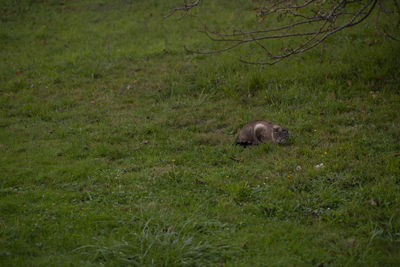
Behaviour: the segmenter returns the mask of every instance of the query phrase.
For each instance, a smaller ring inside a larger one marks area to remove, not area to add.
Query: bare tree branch
[[[235,30],[230,33],[212,30],[196,16],[192,15],[199,23],[203,27],[200,31],[213,41],[225,44],[226,46],[219,49],[206,51],[202,50],[193,50],[185,47],[186,51],[199,54],[212,54],[225,52],[245,44],[253,43],[264,52],[267,61],[253,61],[240,58],[239,61],[250,64],[272,65],[288,57],[305,52],[319,45],[323,42],[330,36],[347,28],[352,27],[360,23],[370,16],[372,12],[379,2],[379,8],[376,20],[376,28],[377,28],[381,12],[386,13],[383,7],[383,0],[304,0],[300,1],[286,0],[280,1],[272,1],[272,4],[255,9],[259,18],[259,23],[272,16],[277,18],[282,17],[291,19],[289,23],[284,22],[288,20],[284,20],[283,24],[273,27],[249,31]],[[277,52],[273,52],[274,49],[269,48],[269,40],[292,40],[298,44],[293,47],[282,47]],[[181,8],[173,8],[170,15],[179,10],[188,11],[199,4],[201,0],[197,0],[190,4],[186,4]],[[394,40],[399,40],[390,34],[384,28],[385,35]],[[397,11],[400,15],[400,10],[397,0],[393,0]]]

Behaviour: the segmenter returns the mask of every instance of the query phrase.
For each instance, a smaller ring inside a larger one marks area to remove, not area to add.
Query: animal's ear
[[[273,127],[273,131],[276,132],[278,132],[280,128],[279,126],[275,125]]]

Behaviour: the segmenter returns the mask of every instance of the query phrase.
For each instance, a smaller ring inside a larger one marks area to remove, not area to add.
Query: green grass
[[[215,266],[360,265],[394,265],[400,261],[400,157],[400,107],[399,44],[374,33],[375,19],[371,18],[357,28],[348,30],[328,40],[324,46],[271,67],[242,65],[236,59],[250,51],[242,48],[223,55],[203,56],[187,54],[182,47],[217,47],[195,32],[196,21],[177,16],[164,20],[161,15],[182,1],[44,1],[5,1],[0,10],[0,266],[94,265],[179,266],[186,265]],[[290,145],[278,146],[267,144],[244,149],[233,144],[238,129],[248,121],[264,117],[290,129]],[[248,0],[227,6],[219,0],[195,10],[211,23],[234,21],[250,27],[254,22],[248,13],[238,14],[238,7],[250,8]],[[324,168],[314,168],[324,162]]]

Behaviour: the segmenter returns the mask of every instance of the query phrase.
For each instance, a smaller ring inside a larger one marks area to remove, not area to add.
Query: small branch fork
[[[235,30],[229,33],[212,30],[196,16],[189,15],[197,19],[202,28],[201,32],[205,34],[210,40],[226,44],[222,49],[205,51],[201,50],[192,50],[185,47],[186,51],[197,54],[210,54],[221,53],[238,47],[245,44],[254,43],[265,53],[266,61],[257,61],[247,60],[240,58],[239,60],[244,63],[262,65],[273,65],[293,55],[303,53],[317,46],[326,40],[330,36],[347,28],[357,25],[369,17],[378,4],[379,6],[379,11],[377,15],[377,22],[380,13],[384,11],[382,4],[383,0],[304,0],[300,1],[286,0],[279,0],[268,6],[262,7],[257,9],[257,14],[260,18],[258,23],[263,23],[268,17],[277,18],[289,18],[290,23],[284,24],[276,27],[250,31]],[[282,47],[278,52],[274,52],[267,46],[270,39],[290,40],[294,40],[296,44],[292,47]],[[197,0],[189,4],[185,2],[184,7],[172,9],[170,13],[164,17],[169,17],[177,11],[187,11],[199,5],[202,0]],[[388,33],[384,27],[385,35],[391,39],[399,40]],[[400,12],[400,10],[397,0],[393,0],[397,9],[394,13]]]
[[[174,14],[175,12],[180,11],[188,11],[193,8],[199,5],[199,4],[201,0],[197,0],[190,4],[188,4],[186,0],[185,0],[184,5],[184,7],[179,8],[175,8],[171,9],[171,10],[168,14],[163,17],[166,18],[167,18]]]

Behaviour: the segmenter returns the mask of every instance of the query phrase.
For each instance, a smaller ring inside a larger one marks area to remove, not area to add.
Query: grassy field
[[[285,61],[272,67],[242,65],[236,60],[250,51],[251,47],[235,50],[228,54],[208,56],[190,55],[182,47],[216,47],[196,31],[197,22],[178,15],[165,20],[161,16],[183,1],[60,1],[17,1],[5,0],[0,10],[0,266],[96,266],[100,265],[173,266],[191,265],[208,266],[324,266],[329,265],[392,266],[400,262],[400,75],[400,44],[374,33],[375,18],[371,17],[358,27],[328,39],[327,43],[306,54]],[[291,129],[290,144],[283,146],[265,145],[244,148],[234,145],[235,134],[249,120],[265,118]],[[196,11],[212,25],[223,25],[230,21],[243,26],[252,26],[256,20],[249,1],[242,0],[227,4],[222,1],[207,1]],[[323,168],[314,168],[322,162]]]

